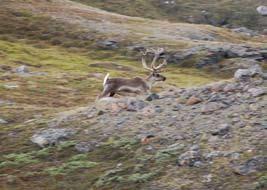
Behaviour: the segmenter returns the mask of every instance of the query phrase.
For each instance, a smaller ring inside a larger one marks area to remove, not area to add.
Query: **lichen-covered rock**
[[[31,137],[31,141],[39,146],[43,148],[43,147],[51,145],[55,145],[59,143],[59,142],[67,139],[76,133],[74,129],[64,129],[59,128],[55,129],[51,128],[52,129],[45,129],[36,133]]]
[[[258,171],[262,171],[262,170],[266,169],[267,163],[267,157],[260,156],[256,156],[248,160],[244,163],[240,165],[235,166],[233,167],[234,173],[241,175],[247,175]]]

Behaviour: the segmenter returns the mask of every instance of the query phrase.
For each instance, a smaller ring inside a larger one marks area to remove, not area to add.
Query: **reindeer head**
[[[165,58],[164,58],[162,63],[156,66],[155,64],[156,62],[164,52],[164,49],[162,48],[155,49],[151,48],[150,49],[146,49],[143,53],[142,51],[142,61],[143,67],[151,72],[147,79],[149,81],[154,82],[161,81],[165,81],[166,79],[167,78],[160,74],[161,70],[162,67],[168,64],[167,63],[167,62]],[[149,68],[147,65],[145,58],[148,54],[153,54],[154,56],[151,63],[151,65]]]

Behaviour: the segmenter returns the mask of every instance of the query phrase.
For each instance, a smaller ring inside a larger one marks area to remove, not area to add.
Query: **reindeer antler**
[[[151,71],[156,71],[160,70],[163,66],[167,65],[167,61],[165,58],[163,61],[160,65],[156,66],[155,65],[156,61],[158,60],[160,56],[164,51],[164,49],[163,48],[153,49],[155,48],[151,48],[147,49],[143,52],[142,53],[143,57],[142,55],[142,63],[145,69],[147,69]],[[144,56],[148,54],[146,53],[153,53],[154,55],[154,57],[151,63],[151,68],[148,67],[145,60]]]
[[[141,52],[142,56],[142,64],[144,68],[150,71],[153,71],[153,68],[150,68],[148,67],[145,59],[144,56],[146,56],[148,52],[147,48],[144,52]]]

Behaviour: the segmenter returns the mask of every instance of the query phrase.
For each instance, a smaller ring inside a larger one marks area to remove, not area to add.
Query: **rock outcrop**
[[[260,15],[265,16],[267,16],[267,6],[259,6],[258,8],[257,6],[257,11]]]

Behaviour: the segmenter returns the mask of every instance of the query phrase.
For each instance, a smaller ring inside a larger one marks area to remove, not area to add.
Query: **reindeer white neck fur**
[[[162,63],[157,66],[155,66],[156,61],[160,58],[160,55],[164,52],[164,48],[160,48],[156,50],[154,49],[148,49],[143,52],[142,53],[142,64],[145,69],[150,71],[150,75],[147,78],[143,79],[145,78],[136,77],[131,79],[123,78],[109,78],[109,72],[105,77],[103,83],[104,88],[102,92],[98,97],[99,99],[105,97],[111,97],[115,95],[117,93],[123,92],[138,93],[138,94],[143,93],[150,93],[150,91],[152,87],[156,82],[160,81],[164,81],[167,79],[164,76],[159,74],[163,66],[167,65],[167,62],[165,58]],[[151,67],[148,67],[145,58],[148,54],[149,53],[153,53],[154,57],[151,64]]]

